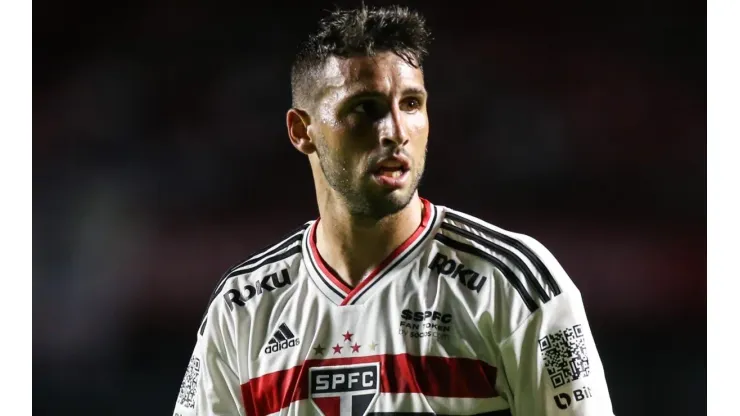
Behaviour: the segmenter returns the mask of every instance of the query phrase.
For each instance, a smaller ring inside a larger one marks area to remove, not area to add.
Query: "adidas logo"
[[[270,353],[281,351],[281,350],[296,346],[300,344],[300,339],[296,337],[288,327],[282,322],[272,337],[265,348],[265,352],[269,354]]]

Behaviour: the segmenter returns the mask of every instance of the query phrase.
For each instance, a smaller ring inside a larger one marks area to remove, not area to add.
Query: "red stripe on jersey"
[[[309,243],[311,251],[316,262],[322,273],[332,281],[345,295],[353,289],[342,280],[338,278],[333,270],[323,259],[318,250],[316,243],[316,232],[320,218],[317,219],[315,224],[312,228],[309,237]]]
[[[347,357],[318,360],[307,360],[300,366],[263,375],[240,386],[248,415],[267,415],[288,407],[292,402],[309,398],[309,368],[380,362],[380,384],[379,388],[381,393],[418,393],[430,396],[457,398],[487,398],[500,396],[495,388],[497,369],[484,362],[476,359],[430,356],[414,356],[406,354],[398,355],[381,355],[358,357]]]
[[[316,232],[320,218],[315,223],[311,230],[309,237],[309,243],[312,254],[316,262],[322,273],[332,281],[339,289],[343,291],[346,295],[340,305],[347,305],[353,298],[358,293],[365,287],[372,282],[377,275],[404,251],[417,240],[427,226],[432,213],[432,208],[430,202],[424,198],[420,198],[423,204],[422,217],[421,223],[412,235],[408,238],[371,271],[369,275],[360,282],[356,287],[352,288],[344,282],[324,260],[318,250],[316,243]]]
[[[378,265],[372,270],[370,274],[359,283],[345,298],[340,305],[346,305],[351,301],[353,297],[374,280],[376,276],[413,243],[417,240],[427,226],[431,215],[431,207],[429,201],[421,198],[423,205],[422,219],[419,226],[412,235],[399,246]]]

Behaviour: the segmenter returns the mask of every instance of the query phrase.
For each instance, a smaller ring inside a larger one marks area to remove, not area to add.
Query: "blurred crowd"
[[[323,12],[334,4],[207,5],[190,2],[155,2],[119,7],[71,2],[34,7],[33,176],[33,303],[34,409],[41,414],[163,414],[171,411],[203,311],[220,275],[233,264],[317,214],[308,163],[288,143],[283,116],[290,103],[289,69],[296,47]],[[427,172],[419,192],[434,203],[469,212],[502,227],[534,236],[552,250],[581,290],[603,357],[617,415],[698,415],[705,406],[706,233],[706,145],[705,4],[631,1],[615,6],[585,4],[569,7],[538,1],[483,10],[459,1],[454,9],[412,4],[427,15],[435,40],[425,67],[431,127]]]

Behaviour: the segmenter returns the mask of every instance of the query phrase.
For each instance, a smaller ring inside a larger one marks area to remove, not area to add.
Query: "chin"
[[[413,181],[405,187],[392,190],[379,188],[373,181],[353,189],[349,188],[342,192],[343,198],[349,209],[352,214],[357,216],[369,218],[375,220],[379,220],[397,213],[409,205],[416,193],[416,185],[419,181]]]
[[[367,205],[368,210],[367,214],[375,218],[380,219],[387,216],[395,214],[404,209],[410,203],[415,193],[411,190],[395,190],[395,191],[382,195],[378,195],[368,198]]]

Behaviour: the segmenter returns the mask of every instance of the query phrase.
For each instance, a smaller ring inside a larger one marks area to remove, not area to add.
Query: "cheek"
[[[326,149],[333,163],[339,165],[344,171],[350,171],[363,170],[366,162],[364,158],[368,151],[362,148],[363,141],[358,139],[357,134],[350,129],[340,129],[332,130],[324,136],[327,140],[325,141]]]
[[[419,114],[418,116],[414,117],[410,120],[409,127],[411,135],[415,139],[416,143],[422,145],[421,147],[425,147],[428,138],[429,130],[429,126],[428,119],[426,114]]]

